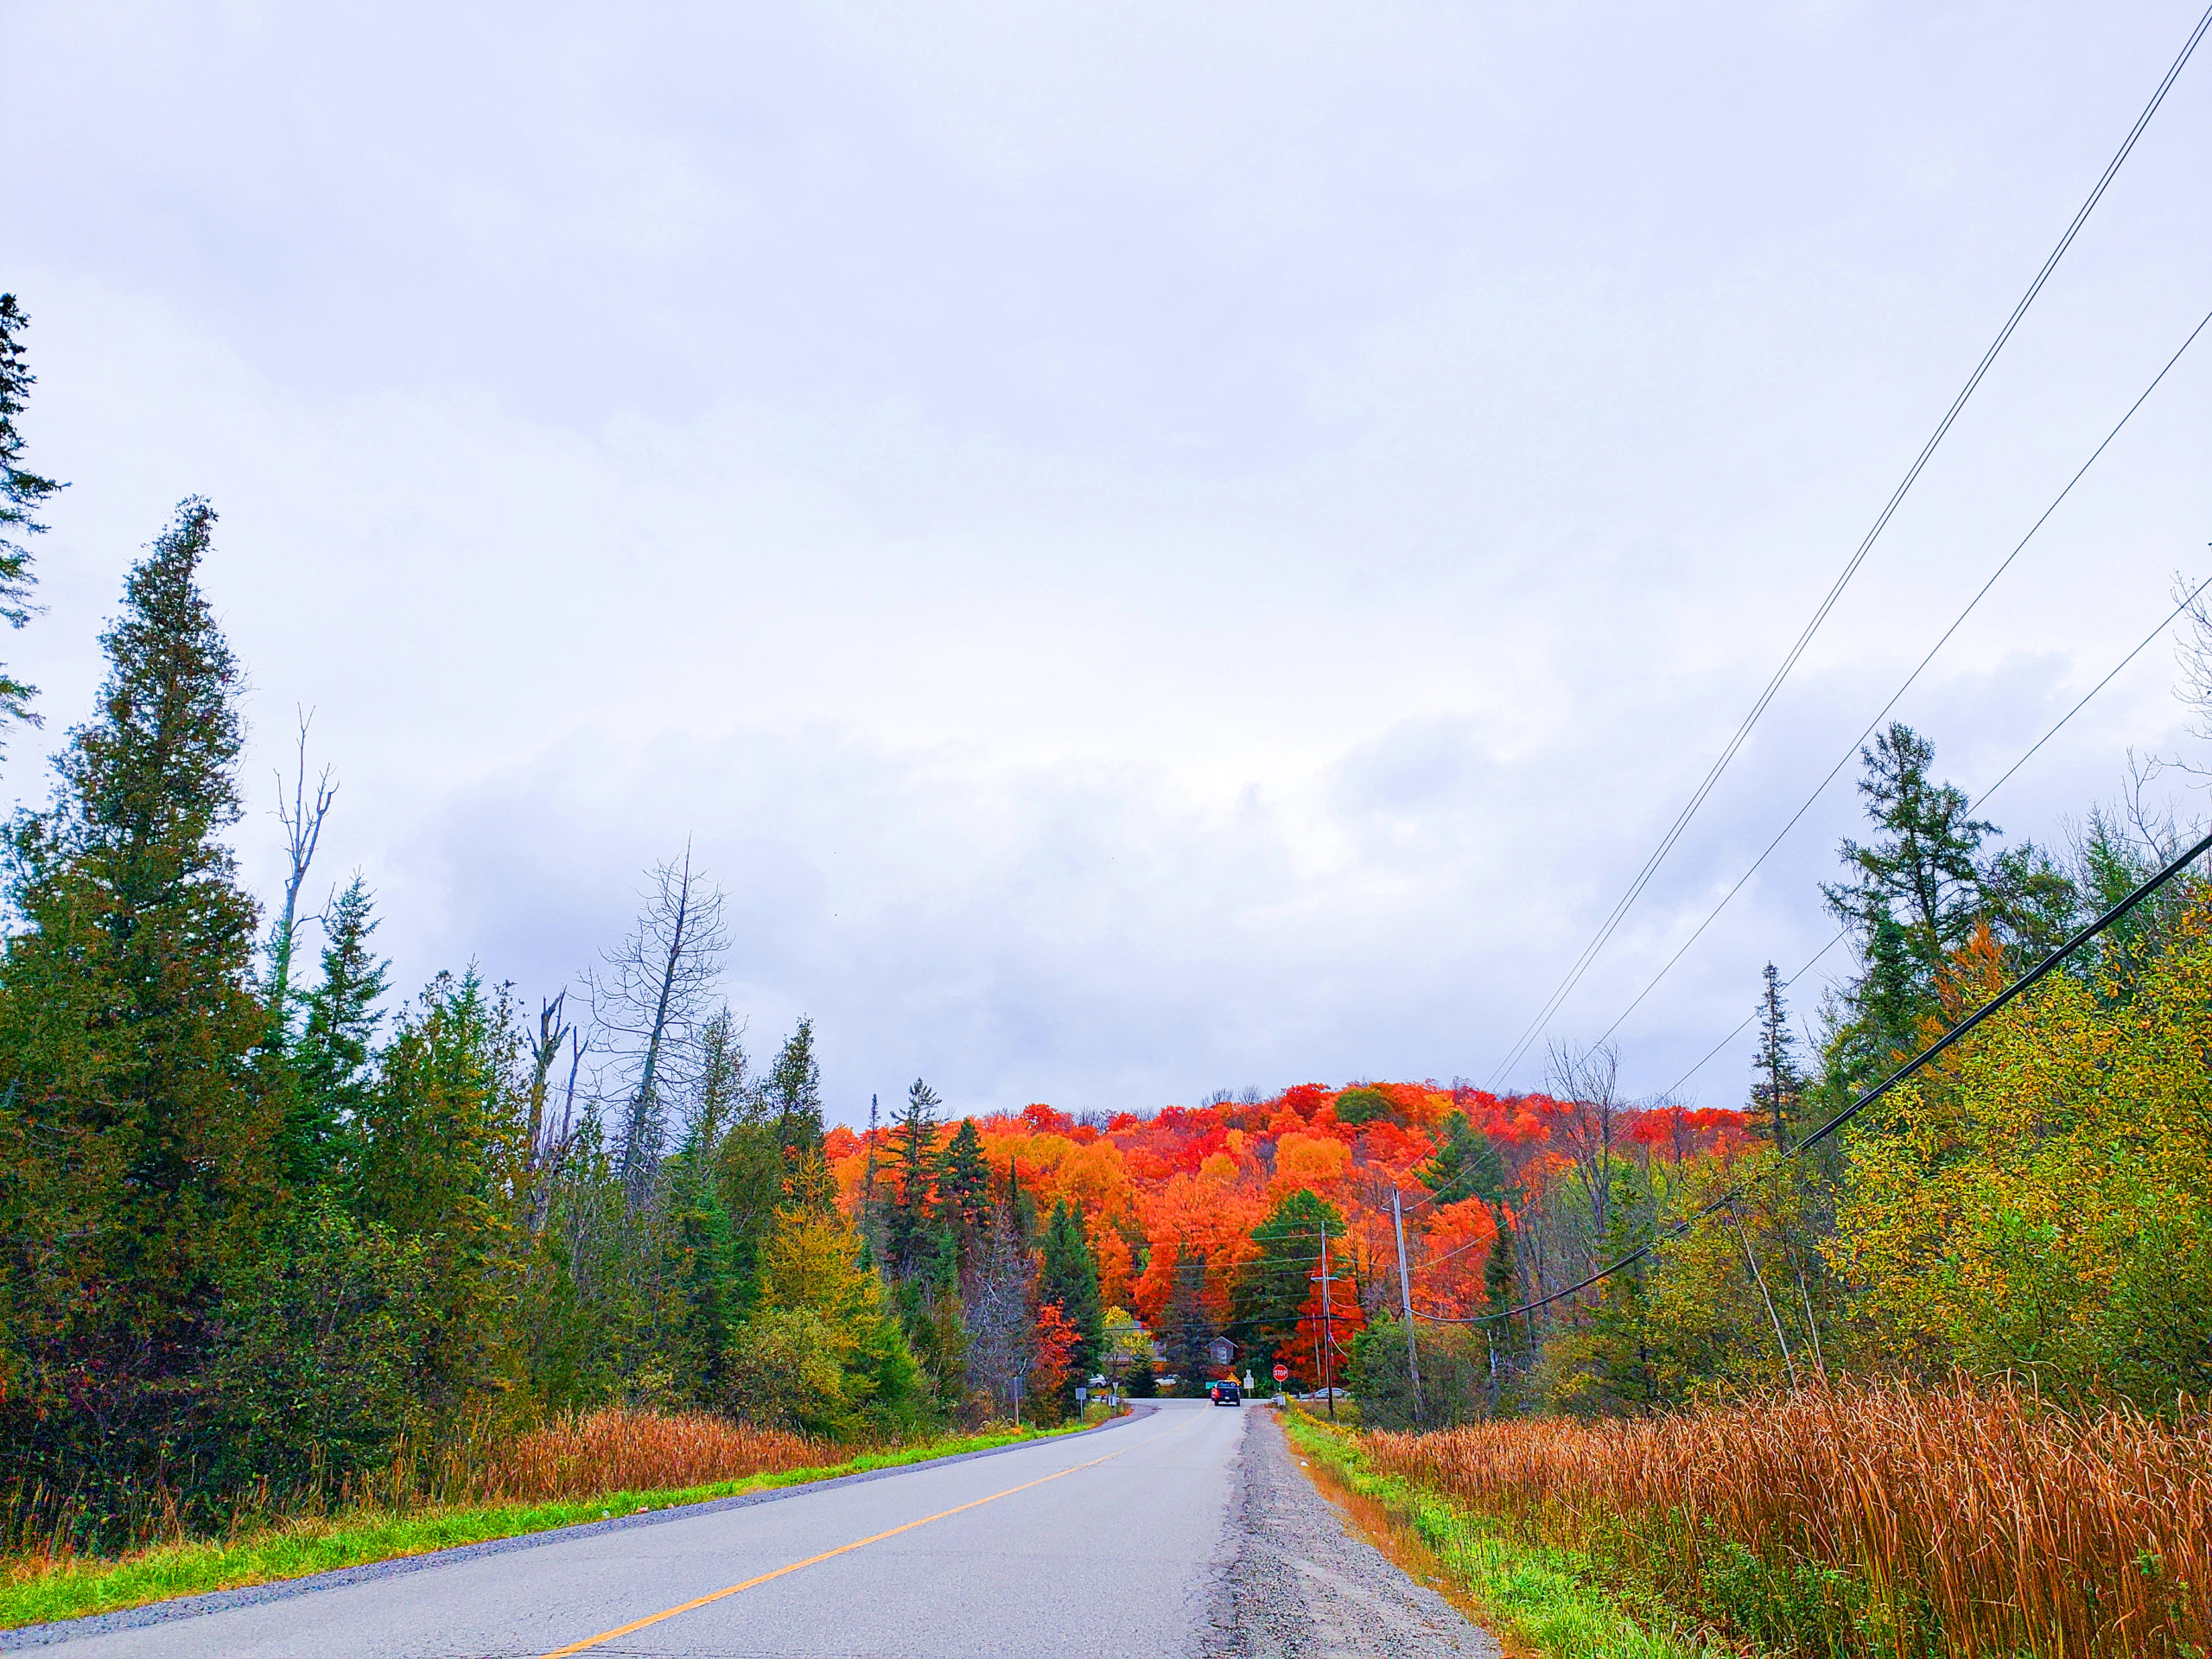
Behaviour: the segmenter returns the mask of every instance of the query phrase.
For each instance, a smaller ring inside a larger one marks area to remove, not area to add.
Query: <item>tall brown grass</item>
[[[28,1482],[0,1489],[0,1573],[77,1558],[90,1536],[93,1553],[103,1554],[203,1537],[235,1537],[292,1522],[319,1521],[359,1510],[407,1512],[434,1505],[590,1497],[614,1492],[678,1490],[839,1461],[857,1450],[703,1414],[663,1414],[613,1408],[559,1416],[520,1428],[488,1415],[442,1426],[432,1436],[403,1438],[389,1464],[354,1480],[255,1484],[232,1495],[224,1512],[188,1522],[175,1488],[156,1482],[129,1494],[127,1508],[109,1503],[91,1515],[87,1499]]]
[[[659,1414],[607,1409],[564,1417],[493,1443],[466,1481],[472,1497],[486,1499],[537,1499],[595,1495],[611,1491],[680,1489],[834,1462],[847,1453],[784,1431],[753,1427],[709,1414]]]
[[[2197,1659],[2212,1653],[2212,1414],[2158,1419],[2124,1407],[2078,1414],[2050,1409],[2022,1386],[1958,1382],[1939,1389],[1876,1382],[1827,1386],[1760,1402],[1643,1420],[1503,1421],[1424,1434],[1371,1433],[1365,1442],[1376,1468],[1433,1487],[1543,1535],[1602,1541],[1681,1605],[1734,1620],[1802,1646],[1857,1655],[2139,1656]]]

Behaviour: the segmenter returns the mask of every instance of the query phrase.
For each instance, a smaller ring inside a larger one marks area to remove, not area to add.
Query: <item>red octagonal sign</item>
[[[1273,1374],[1275,1380],[1279,1382],[1286,1381],[1289,1375],[1287,1365],[1278,1362],[1273,1369]]]

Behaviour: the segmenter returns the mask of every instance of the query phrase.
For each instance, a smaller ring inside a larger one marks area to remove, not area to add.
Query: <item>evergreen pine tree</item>
[[[788,1158],[822,1151],[824,1132],[823,1110],[811,1019],[803,1015],[780,1051],[766,1081],[770,1103],[775,1116],[779,1141]]]
[[[431,1406],[442,1409],[461,1407],[496,1384],[504,1358],[507,1306],[526,1253],[526,1118],[519,1059],[523,1037],[505,990],[489,989],[473,969],[461,976],[441,974],[404,1015],[378,1057],[378,1077],[365,1109],[359,1197],[365,1217],[425,1243],[424,1267],[436,1322],[424,1361]]]
[[[1507,1182],[1503,1165],[1489,1137],[1474,1128],[1464,1112],[1455,1109],[1446,1118],[1443,1143],[1427,1163],[1413,1173],[1442,1203],[1452,1203],[1472,1198],[1494,1205],[1501,1199]]]
[[[379,1017],[376,1006],[387,988],[387,963],[373,956],[369,941],[377,926],[371,893],[359,872],[334,904],[325,923],[327,937],[320,981],[302,1000],[305,1016],[292,1056],[294,1083],[283,1134],[282,1154],[284,1179],[296,1192],[334,1179],[346,1136],[359,1133],[371,1085],[371,1049]]]
[[[936,1179],[941,1219],[961,1242],[963,1252],[988,1224],[990,1215],[988,1166],[973,1119],[963,1118],[945,1150]]]
[[[910,1087],[906,1105],[894,1122],[887,1153],[893,1185],[887,1230],[889,1260],[885,1265],[895,1282],[914,1278],[935,1245],[931,1235],[932,1183],[936,1172],[935,1142],[938,1135],[939,1096],[918,1077]]]
[[[1554,1389],[1554,1398],[1579,1411],[1612,1414],[1645,1410],[1660,1400],[1652,1343],[1652,1317],[1647,1289],[1648,1260],[1639,1258],[1601,1281],[1586,1330],[1579,1334],[1578,1374]],[[1623,1173],[1600,1251],[1608,1262],[1624,1259],[1652,1239],[1654,1217],[1649,1192],[1632,1168]]]
[[[1243,1265],[1232,1302],[1232,1313],[1249,1363],[1258,1370],[1269,1370],[1286,1350],[1294,1346],[1300,1311],[1314,1285],[1311,1275],[1319,1271],[1322,1237],[1341,1238],[1346,1230],[1344,1217],[1335,1205],[1302,1187],[1285,1195],[1250,1236],[1261,1251],[1257,1259]]]
[[[1025,1251],[1033,1249],[1039,1236],[1038,1210],[1033,1192],[1021,1185],[1018,1160],[1009,1160],[1005,1209],[1019,1245]]]
[[[725,1393],[724,1363],[739,1315],[731,1230],[717,1192],[703,1139],[695,1132],[671,1164],[663,1234],[670,1261],[666,1351],[678,1397],[696,1406],[709,1407]]]
[[[1758,1045],[1753,1061],[1755,1080],[1751,1092],[1752,1117],[1777,1150],[1786,1151],[1790,1144],[1790,1123],[1804,1087],[1804,1080],[1796,1061],[1793,1039],[1777,967],[1770,961],[1764,969]]]
[[[1491,1249],[1484,1261],[1484,1281],[1488,1323],[1483,1327],[1489,1338],[1489,1405],[1493,1415],[1498,1411],[1505,1389],[1510,1385],[1522,1351],[1524,1333],[1519,1321],[1510,1316],[1516,1302],[1517,1269],[1511,1230],[1500,1211]]]
[[[732,1294],[738,1309],[749,1309],[755,1299],[760,1255],[775,1227],[777,1209],[794,1201],[794,1190],[811,1184],[796,1156],[787,1158],[766,1088],[751,1084],[739,1020],[726,1006],[709,1020],[703,1031],[697,1090],[691,1110],[694,1135],[712,1170],[717,1201],[730,1230]]]
[[[1902,723],[1894,723],[1861,753],[1865,772],[1859,784],[1869,817],[1882,834],[1870,844],[1845,839],[1840,852],[1852,879],[1821,888],[1837,918],[1864,931],[1878,911],[1897,919],[1923,982],[1930,987],[1948,954],[1964,943],[1984,911],[1980,848],[1997,826],[1972,817],[1964,791],[1931,778],[1933,746]]]
[[[1985,860],[1980,850],[1998,826],[1974,817],[1964,791],[1932,778],[1933,746],[1907,726],[1895,722],[1861,754],[1864,771],[1858,786],[1878,836],[1865,843],[1847,838],[1840,846],[1847,879],[1821,886],[1827,907],[1858,936],[1860,965],[1856,980],[1827,1005],[1822,1087],[1825,1105],[1874,1081],[1917,1048],[1927,1027],[1942,1017],[1942,995],[1951,960],[1985,925],[2016,966],[2040,957],[2067,930],[2081,902],[2075,884],[2030,842]]]
[[[29,321],[13,294],[0,293],[0,619],[20,630],[32,615],[33,555],[17,537],[42,533],[46,527],[32,515],[64,486],[20,467],[26,446],[15,421],[25,410],[29,391],[36,380],[25,365],[21,336]],[[10,719],[38,723],[29,705],[35,690],[11,676],[0,665],[0,728]]]
[[[1084,1230],[1080,1213],[1072,1204],[1055,1204],[1044,1238],[1037,1294],[1039,1304],[1057,1306],[1077,1336],[1070,1355],[1070,1379],[1064,1404],[1073,1405],[1072,1389],[1082,1384],[1097,1369],[1103,1356],[1104,1338],[1096,1262]]]
[[[1130,1358],[1121,1380],[1121,1391],[1127,1397],[1135,1399],[1151,1399],[1157,1395],[1157,1382],[1154,1363],[1149,1355],[1141,1353]]]
[[[223,1268],[250,1251],[274,1196],[275,1110],[251,1057],[267,1019],[251,988],[256,913],[218,833],[237,819],[238,668],[196,581],[215,518],[207,503],[191,499],[127,578],[124,613],[103,638],[110,665],[96,717],[72,732],[53,809],[20,819],[10,838],[11,895],[22,925],[6,942],[0,988],[0,1227],[21,1246],[6,1253],[0,1290],[14,1451],[117,1467],[158,1458],[196,1408],[194,1380],[210,1349],[207,1317]]]

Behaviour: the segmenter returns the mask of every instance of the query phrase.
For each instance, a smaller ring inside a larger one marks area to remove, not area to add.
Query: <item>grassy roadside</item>
[[[1497,1635],[1510,1655],[1546,1659],[1697,1659],[1709,1651],[1707,1639],[1652,1608],[1630,1608],[1608,1587],[1587,1556],[1516,1537],[1500,1522],[1404,1481],[1370,1470],[1355,1437],[1294,1409],[1284,1419],[1291,1443],[1324,1481],[1356,1498],[1355,1518],[1388,1527],[1413,1546],[1417,1564],[1385,1548],[1405,1565],[1433,1566],[1446,1580],[1437,1586]]]
[[[679,1490],[628,1491],[538,1503],[441,1507],[406,1510],[355,1510],[288,1522],[229,1541],[162,1545],[116,1559],[0,1564],[0,1630],[114,1611],[182,1596],[261,1584],[693,1503],[795,1485],[1077,1432],[1096,1421],[959,1437],[863,1454],[835,1465],[781,1471]]]

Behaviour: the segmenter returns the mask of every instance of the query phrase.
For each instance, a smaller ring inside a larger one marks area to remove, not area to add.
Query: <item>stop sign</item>
[[[1287,1380],[1289,1375],[1288,1368],[1286,1363],[1277,1363],[1273,1369],[1273,1374],[1275,1380],[1280,1382]]]

